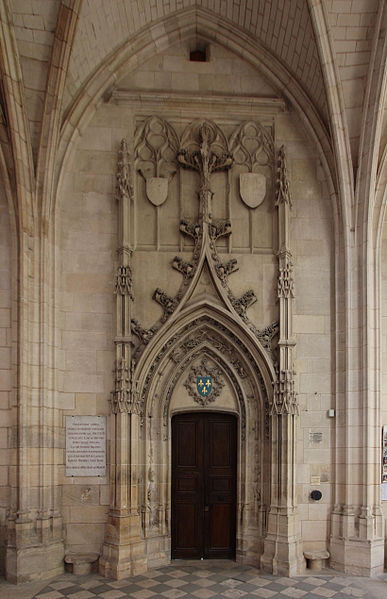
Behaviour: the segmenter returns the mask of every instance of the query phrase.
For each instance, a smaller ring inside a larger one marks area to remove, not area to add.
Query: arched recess
[[[193,364],[206,360],[213,364],[222,375],[236,400],[234,407],[222,403],[221,396],[201,409],[213,411],[230,411],[238,416],[237,548],[237,559],[245,563],[256,564],[263,552],[267,513],[270,503],[270,456],[269,421],[270,399],[275,378],[273,368],[256,341],[253,345],[248,333],[232,317],[208,304],[204,304],[183,312],[175,323],[165,332],[160,331],[155,341],[137,365],[134,374],[141,405],[138,435],[138,462],[140,470],[136,475],[140,481],[137,509],[141,511],[141,531],[146,543],[148,566],[168,561],[170,557],[171,489],[171,419],[174,414],[181,411],[191,411],[201,407],[188,395],[176,405],[173,398],[177,388],[185,382]]]
[[[160,21],[130,38],[104,61],[90,77],[65,115],[61,129],[56,168],[56,182],[53,193],[57,197],[65,170],[77,139],[90,121],[101,103],[109,100],[117,81],[129,70],[134,69],[156,53],[166,49],[180,40],[198,36],[205,42],[219,44],[231,51],[262,73],[294,107],[305,127],[310,138],[316,145],[327,179],[334,217],[335,227],[340,227],[339,220],[346,218],[346,211],[340,205],[341,200],[336,179],[335,161],[329,132],[311,100],[297,80],[283,64],[260,44],[256,39],[241,28],[231,24],[220,16],[200,7],[190,7]],[[48,216],[55,205],[55,198],[51,210],[43,209]]]

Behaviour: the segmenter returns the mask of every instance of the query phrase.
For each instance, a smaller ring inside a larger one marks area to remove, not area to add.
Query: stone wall
[[[60,198],[57,216],[57,223],[60,242],[57,253],[58,268],[61,274],[58,298],[60,306],[59,321],[61,332],[61,348],[59,352],[58,369],[59,399],[63,416],[63,428],[66,415],[103,415],[109,413],[108,399],[113,383],[112,374],[114,357],[112,312],[113,308],[112,280],[116,227],[113,194],[116,153],[111,151],[112,130],[90,126],[85,133],[72,160]],[[99,550],[104,534],[104,527],[109,501],[108,476],[103,478],[66,477],[64,465],[65,455],[63,451],[61,474],[63,511],[67,546],[76,551]]]
[[[12,358],[11,313],[12,309],[11,280],[11,265],[12,261],[11,244],[11,225],[9,213],[9,208],[3,187],[0,184],[0,459],[0,575],[5,571],[5,560],[6,518],[7,512],[11,502],[11,479],[15,480],[16,473],[12,429],[16,424],[16,411],[13,407],[13,398],[12,393],[13,383],[11,366]]]
[[[243,119],[260,120],[267,126],[275,120],[275,147],[285,144],[293,202],[291,242],[295,269],[296,293],[294,328],[297,343],[296,358],[297,384],[300,402],[297,449],[297,497],[300,507],[304,548],[325,548],[328,540],[328,516],[331,505],[332,460],[331,431],[334,421],[327,416],[327,409],[335,406],[332,391],[333,368],[332,357],[333,238],[330,200],[316,151],[306,139],[301,124],[293,112],[270,114],[261,109],[235,107],[230,101],[228,112],[208,103],[201,111],[195,99],[196,94],[275,96],[275,91],[248,65],[216,44],[209,48],[210,61],[202,63],[189,62],[189,46],[178,45],[150,59],[135,72],[124,76],[119,83],[119,90],[131,90],[127,101],[115,97],[108,103],[101,106],[82,135],[67,168],[57,205],[57,262],[60,274],[58,296],[61,307],[59,320],[62,339],[59,364],[60,372],[60,400],[64,416],[74,414],[109,414],[109,396],[113,386],[112,370],[114,365],[113,286],[116,243],[117,210],[114,194],[117,158],[120,141],[125,136],[132,153],[135,132],[152,113],[163,117],[173,124],[179,137],[192,119],[206,117],[217,123],[228,138]],[[156,209],[146,197],[144,179],[137,173],[135,177],[136,210],[132,218],[137,246],[133,259],[134,285],[134,317],[148,328],[162,315],[161,307],[151,298],[155,288],[161,286],[172,298],[178,290],[182,275],[172,268],[171,263],[176,253],[189,260],[193,245],[179,233],[180,217],[197,215],[197,174],[186,171],[170,180],[167,202]],[[230,206],[225,200],[230,182],[226,173],[213,176],[213,211],[216,218],[226,218],[230,208],[233,232],[230,241],[220,242],[219,249],[224,259],[237,258],[239,269],[230,279],[230,285],[236,297],[251,287],[259,299],[248,312],[250,318],[260,328],[278,318],[276,295],[276,241],[274,189],[270,191],[261,206],[254,210],[247,209],[240,199],[237,184],[231,177]],[[63,509],[66,526],[66,544],[72,550],[100,550],[109,502],[108,479],[67,478],[63,476]],[[166,101],[152,106],[148,96],[142,104],[132,94],[136,91],[188,92],[193,99],[180,106]],[[322,489],[323,499],[316,505],[309,497],[312,488]]]
[[[294,115],[284,114],[277,119],[276,133],[279,144],[285,144],[289,159],[289,175],[293,202],[291,242],[293,248],[295,289],[294,331],[297,344],[295,366],[300,412],[297,446],[297,494],[301,523],[301,534],[305,549],[326,549],[329,536],[329,518],[332,507],[332,494],[334,450],[332,443],[333,433],[337,420],[328,417],[328,408],[336,408],[334,392],[334,358],[332,353],[334,322],[334,237],[331,206],[324,174],[313,146],[307,141]],[[310,494],[313,489],[321,490],[323,497],[319,502],[311,500]]]

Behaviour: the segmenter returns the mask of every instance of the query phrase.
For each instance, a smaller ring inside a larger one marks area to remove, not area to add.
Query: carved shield
[[[208,397],[210,394],[212,390],[212,377],[204,376],[206,377],[197,377],[197,389],[199,393],[202,397]]]
[[[242,199],[247,206],[251,208],[256,208],[263,202],[266,192],[266,178],[263,174],[257,173],[249,173],[240,173],[240,194]]]
[[[167,198],[168,192],[168,179],[164,177],[151,177],[146,180],[146,193],[149,200],[154,206],[159,206],[164,203]]]

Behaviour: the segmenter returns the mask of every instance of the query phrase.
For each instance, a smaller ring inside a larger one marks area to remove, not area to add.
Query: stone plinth
[[[308,551],[304,552],[304,556],[307,560],[309,569],[315,571],[321,571],[323,562],[323,560],[329,559],[329,552],[326,550],[319,550],[321,551],[315,550],[317,551]]]
[[[72,565],[72,573],[76,575],[85,575],[89,574],[93,571],[97,561],[99,557],[99,553],[70,553],[65,556],[65,563]]]

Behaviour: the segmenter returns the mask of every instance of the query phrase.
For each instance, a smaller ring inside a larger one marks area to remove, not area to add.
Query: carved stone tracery
[[[136,170],[142,175],[146,183],[146,193],[148,198],[155,206],[159,206],[167,199],[168,187],[168,182],[176,172],[176,154],[178,150],[178,138],[172,126],[165,120],[156,116],[150,116],[139,129],[136,134],[135,153]]]
[[[277,298],[294,298],[294,288],[293,271],[292,254],[287,250],[282,250],[279,254],[279,269],[277,291]]]
[[[232,135],[230,141],[230,148],[236,165],[245,165],[249,172],[253,172],[257,167],[273,167],[275,156],[273,139],[269,131],[257,122],[253,121],[245,121],[240,125]]]
[[[115,294],[126,295],[130,297],[130,299],[134,299],[133,295],[132,284],[132,273],[131,269],[129,265],[118,265],[117,270],[115,281]]]
[[[129,367],[128,362],[125,358],[121,358],[116,362],[115,373],[115,387],[111,394],[110,401],[112,413],[116,414],[125,412],[130,413],[140,414],[141,410],[140,405],[137,380],[136,382],[133,377],[134,363]]]
[[[281,370],[276,381],[275,379],[273,386],[274,390],[273,399],[270,411],[271,414],[283,415],[284,414],[298,414],[298,406],[297,397],[294,386],[294,370]]]

